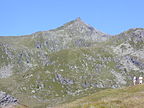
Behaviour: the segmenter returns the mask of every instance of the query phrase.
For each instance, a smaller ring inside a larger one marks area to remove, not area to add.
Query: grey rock
[[[0,107],[5,106],[16,104],[18,104],[18,100],[12,96],[9,95],[4,92],[0,91]]]
[[[66,85],[70,85],[74,84],[74,81],[67,78],[62,77],[62,75],[58,74],[56,74],[55,77],[57,81],[58,81],[62,84]]]

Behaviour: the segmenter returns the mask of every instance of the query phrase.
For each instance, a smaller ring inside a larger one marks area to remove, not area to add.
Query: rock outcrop
[[[12,105],[14,105],[18,104],[18,100],[15,98],[9,95],[4,92],[0,91],[0,107],[4,107]]]

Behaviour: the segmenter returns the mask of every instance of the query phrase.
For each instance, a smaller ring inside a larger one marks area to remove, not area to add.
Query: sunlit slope
[[[58,107],[52,107],[55,108],[143,108],[144,98],[144,85],[135,85],[137,86],[126,87],[128,88],[114,89],[109,89],[103,90],[99,92],[94,93],[89,96],[79,99],[73,102],[62,105],[56,106]]]
[[[15,37],[0,37],[0,90],[5,92],[19,99],[21,103],[31,107],[32,108],[38,107],[43,108],[47,106],[52,106],[63,103],[72,101],[78,98],[89,95],[94,92],[98,91],[102,89],[111,88],[117,88],[131,85],[133,76],[138,76],[143,75],[144,71],[144,49],[144,30],[141,28],[131,29],[127,31],[115,36],[111,36],[103,33],[86,24],[78,18],[78,19],[65,24],[57,29],[47,31],[37,32],[30,35]]]

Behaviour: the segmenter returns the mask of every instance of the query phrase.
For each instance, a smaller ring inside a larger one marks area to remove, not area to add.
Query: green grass
[[[77,100],[73,102],[61,105],[54,107],[55,108],[143,108],[144,98],[144,85],[135,85],[137,86],[126,87],[128,88],[114,89],[109,89],[103,90],[99,92],[95,93],[83,98]]]
[[[39,66],[29,70],[25,72],[16,72],[14,76],[10,77],[9,82],[3,79],[1,80],[0,84],[2,89],[1,90],[5,91],[13,95],[14,96],[19,98],[20,102],[24,104],[33,108],[37,107],[42,108],[46,105],[51,105],[61,103],[70,102],[87,95],[91,94],[96,91],[99,91],[99,88],[94,88],[92,87],[87,89],[81,86],[81,84],[87,82],[92,84],[95,83],[99,83],[100,82],[104,84],[108,87],[111,87],[114,83],[115,85],[115,78],[112,73],[110,73],[111,69],[113,69],[118,72],[120,71],[115,69],[116,64],[113,60],[108,62],[103,61],[103,58],[109,58],[113,59],[114,55],[114,54],[107,49],[104,48],[105,46],[101,44],[97,44],[99,45],[87,48],[74,48],[62,50],[57,52],[49,53],[47,54],[48,58],[51,63],[47,66],[44,66],[40,65],[39,60],[40,62],[39,57],[36,56],[38,55],[34,55],[31,59],[35,58],[34,59],[39,65]],[[64,85],[57,81],[53,82],[53,78],[54,80],[57,73],[61,74],[63,77],[74,80],[75,84],[71,85]],[[75,95],[76,96],[69,95],[68,96],[67,91],[75,92],[77,90],[83,90],[80,93]],[[103,66],[100,71],[95,71],[95,66],[98,64],[102,65],[106,65],[105,69]],[[37,89],[39,88],[39,84],[43,84],[44,88],[40,90],[36,90]],[[26,56],[24,55],[22,59],[24,61],[26,60]],[[72,69],[69,67],[76,67],[74,66],[78,67],[76,69]],[[32,93],[32,89],[37,91],[34,93]],[[80,79],[80,76],[86,77],[81,79]],[[32,77],[28,77],[32,74],[33,75]],[[22,66],[24,65],[22,64],[18,64]],[[22,89],[26,87],[26,90]],[[62,69],[64,71],[59,71]],[[56,102],[53,101],[54,98]],[[11,85],[11,88],[8,87]],[[109,67],[109,69],[107,68],[106,67]],[[5,82],[6,84],[3,83]],[[46,101],[44,102],[41,101]]]
[[[18,72],[13,76],[9,78],[9,80],[5,79],[1,79],[0,86],[1,84],[1,90],[5,91],[11,94],[13,94],[13,96],[18,97],[21,102],[22,103],[29,106],[33,108],[34,107],[38,106],[42,107],[44,105],[51,105],[55,103],[53,101],[45,102],[41,102],[38,100],[49,100],[58,99],[62,99],[65,101],[61,102],[60,100],[56,100],[60,103],[73,101],[74,100],[81,97],[86,96],[96,91],[99,91],[99,88],[87,88],[91,91],[86,90],[80,85],[86,81],[89,83],[97,82],[97,84],[102,77],[103,81],[104,79],[106,84],[110,85],[114,84],[106,81],[106,79],[114,79],[113,75],[108,70],[104,68],[103,67],[102,72],[96,73],[93,68],[96,67],[92,64],[102,64],[102,62],[99,57],[105,58],[111,57],[112,59],[113,55],[112,54],[107,52],[107,51],[102,50],[101,46],[97,46],[99,47],[84,48],[68,49],[57,52],[50,54],[48,54],[49,61],[53,63],[47,66],[42,66],[36,67],[26,72],[22,73]],[[63,77],[74,80],[75,84],[71,85],[64,85],[57,81],[53,82],[53,78],[54,80],[57,73],[61,74]],[[73,96],[67,94],[67,91],[75,92],[77,90],[82,90],[82,92]],[[109,65],[109,67],[114,67],[115,63],[111,62],[109,64],[105,63],[105,65]],[[36,90],[39,88],[39,84],[43,84],[44,88],[40,90]],[[97,60],[92,60],[87,59],[87,55],[88,56],[92,58],[97,58]],[[69,66],[75,66],[79,68],[72,70]],[[78,78],[81,76],[86,76],[86,78],[82,79]],[[91,76],[88,74],[95,74],[95,76]],[[32,94],[32,90],[34,90],[37,92],[33,93]],[[25,56],[21,59],[25,60]],[[96,55],[98,54],[101,55],[100,57]],[[38,98],[33,98],[33,96],[35,96]],[[63,71],[62,72],[59,70],[63,69]],[[32,73],[33,76],[29,77]],[[11,88],[8,87],[11,85]],[[85,67],[87,67],[87,71],[86,69]],[[24,89],[22,88],[26,88],[26,90]],[[28,104],[31,103],[33,104]]]
[[[91,84],[102,84],[106,87],[109,88],[116,84],[117,80],[113,73],[110,71],[114,70],[117,74],[118,73],[122,75],[122,70],[115,67],[118,65],[122,65],[114,61],[119,56],[114,53],[111,47],[114,47],[123,43],[129,38],[129,36],[125,37],[124,33],[112,38],[108,41],[104,42],[95,42],[84,39],[84,43],[79,47],[75,42],[83,37],[82,33],[77,32],[73,35],[72,30],[68,30],[64,31],[57,31],[61,34],[54,34],[59,36],[55,39],[60,41],[57,45],[63,46],[63,41],[66,41],[67,44],[63,47],[66,49],[59,47],[59,49],[55,51],[51,51],[45,43],[49,40],[49,36],[44,36],[45,32],[38,32],[35,36],[31,35],[24,36],[18,37],[1,37],[0,42],[9,44],[8,50],[14,55],[13,59],[8,58],[8,55],[2,50],[4,47],[0,45],[0,53],[4,57],[0,56],[0,67],[6,66],[10,63],[14,65],[13,71],[14,75],[8,78],[4,79],[0,79],[0,90],[4,91],[18,98],[19,98],[20,102],[33,108],[43,108],[47,105],[52,105],[60,103],[65,103],[70,102],[87,95],[91,94],[96,91],[99,91],[100,89],[92,86]],[[76,108],[80,108],[82,107],[87,108],[99,107],[104,108],[108,108],[111,106],[114,108],[120,107],[119,104],[122,104],[121,108],[125,108],[125,104],[122,99],[126,97],[124,97],[121,99],[117,98],[117,96],[130,96],[128,95],[121,95],[125,92],[128,94],[132,92],[122,89],[118,89],[114,90],[110,89],[95,94],[86,99],[82,99],[82,104],[76,104]],[[74,81],[74,85],[67,85],[63,84],[59,81],[54,81],[56,74],[60,74],[63,77]],[[130,77],[134,75],[139,75],[137,71],[132,70],[126,73],[121,77],[129,77],[129,81],[128,79],[126,83],[130,84]],[[129,42],[134,48],[141,49],[143,45],[143,42],[136,43],[133,42]],[[83,91],[74,96],[67,93],[68,90],[73,93],[79,90]],[[73,21],[55,30],[50,31],[51,32],[64,29],[64,27],[74,22]],[[89,88],[82,87],[82,84],[86,82],[90,84]],[[36,48],[35,43],[40,42],[43,48]],[[41,63],[45,60],[47,60],[51,63],[48,66]],[[27,59],[29,59],[30,63],[35,67],[28,67]],[[37,90],[41,85],[39,84],[43,84],[45,86],[41,90]],[[32,93],[32,89],[36,91],[35,93]],[[83,45],[87,43],[89,47]],[[133,88],[134,92],[133,93],[137,92],[137,88],[135,91]],[[114,101],[111,96],[116,98]],[[69,41],[70,37],[73,40]],[[105,60],[109,58],[112,60]],[[69,38],[65,35],[68,34]],[[22,62],[18,62],[20,59]],[[67,41],[66,37],[68,38],[68,42]],[[65,37],[60,37],[64,35]]]

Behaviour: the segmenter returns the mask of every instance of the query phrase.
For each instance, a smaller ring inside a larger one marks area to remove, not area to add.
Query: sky
[[[0,36],[14,36],[30,34],[35,32],[48,30],[56,28],[63,25],[64,24],[79,17],[86,23],[105,33],[115,35],[113,34],[118,34],[131,28],[144,28],[144,0],[0,0]]]

